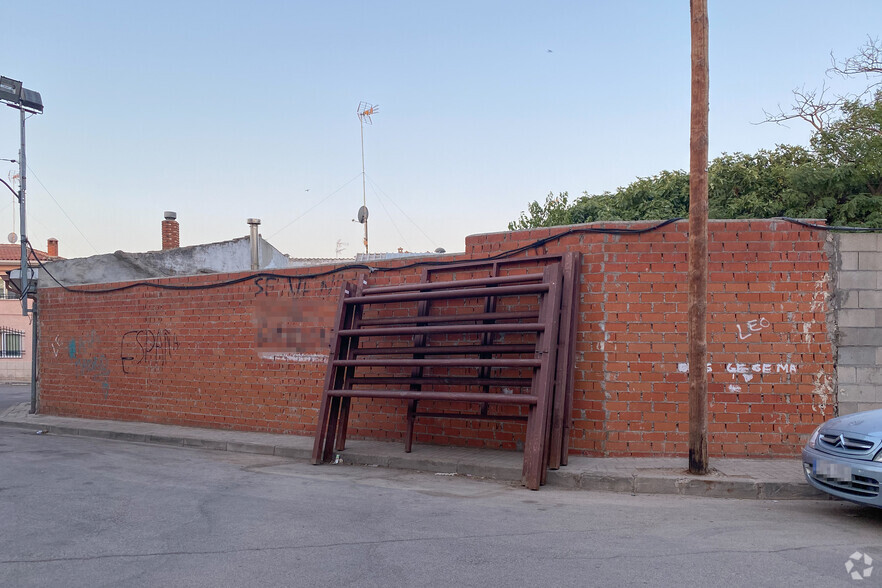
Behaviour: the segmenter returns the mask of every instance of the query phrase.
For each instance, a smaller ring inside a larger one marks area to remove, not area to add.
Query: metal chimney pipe
[[[250,228],[250,241],[251,263],[251,270],[254,271],[258,270],[260,266],[259,255],[259,242],[258,227],[262,220],[255,218],[250,218],[246,220]]]

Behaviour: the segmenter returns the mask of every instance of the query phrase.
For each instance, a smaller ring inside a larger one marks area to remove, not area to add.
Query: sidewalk
[[[804,480],[800,459],[711,459],[712,472],[705,476],[692,476],[686,473],[686,458],[596,458],[570,456],[568,465],[556,471],[548,471],[548,485],[552,487],[637,494],[669,494],[742,499],[786,499],[825,498],[824,494],[814,489]],[[28,414],[29,404],[24,403],[8,409],[0,415],[0,426],[11,426],[60,435],[75,435],[147,443],[269,455],[308,461],[312,449],[313,437],[206,429],[148,423],[95,420]],[[347,449],[339,454],[343,463],[475,476],[516,482],[521,478],[522,454],[517,452],[414,444],[413,453],[404,453],[403,443],[358,440],[347,440]]]

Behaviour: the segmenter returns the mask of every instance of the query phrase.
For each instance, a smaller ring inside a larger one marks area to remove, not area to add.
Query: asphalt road
[[[30,402],[31,392],[30,384],[0,384],[0,414],[11,406],[17,404],[24,402]]]
[[[446,586],[869,586],[882,584],[882,566],[860,584],[850,579],[844,563],[857,550],[882,563],[882,511],[836,501],[748,501],[665,496],[638,496],[547,489],[536,492],[491,481],[344,465],[313,466],[275,457],[157,446],[87,438],[37,435],[31,430],[0,428],[0,586]],[[862,560],[853,569],[866,569]]]

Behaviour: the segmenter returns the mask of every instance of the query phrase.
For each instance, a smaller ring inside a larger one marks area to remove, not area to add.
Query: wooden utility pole
[[[708,55],[708,29],[707,0],[690,0],[691,24],[691,117],[690,142],[689,268],[688,316],[689,326],[689,472],[693,474],[706,474],[708,470],[707,439],[707,343],[706,326],[707,304],[707,259],[708,179],[707,175],[708,149],[709,78]]]

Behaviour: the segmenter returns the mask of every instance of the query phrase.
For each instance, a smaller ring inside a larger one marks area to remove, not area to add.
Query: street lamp
[[[25,127],[26,113],[43,114],[43,105],[40,93],[23,87],[21,82],[0,75],[0,102],[20,111],[20,130],[21,144],[18,162],[20,169],[20,181],[18,198],[20,207],[21,263],[21,274],[22,312],[25,317],[28,313],[28,294],[30,290],[30,283],[27,265],[26,201],[26,178]]]

